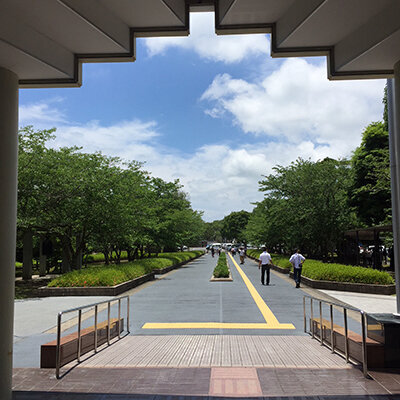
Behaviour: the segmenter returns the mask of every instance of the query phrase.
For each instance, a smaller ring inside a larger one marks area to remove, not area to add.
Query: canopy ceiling
[[[19,74],[21,87],[70,86],[79,86],[81,82],[81,62],[131,61],[135,60],[135,37],[189,35],[189,11],[215,11],[216,34],[271,33],[271,53],[273,57],[324,55],[328,56],[328,75],[329,79],[384,78],[392,76],[394,64],[400,60],[400,1],[392,0],[190,0],[1,0],[0,5],[0,65]]]

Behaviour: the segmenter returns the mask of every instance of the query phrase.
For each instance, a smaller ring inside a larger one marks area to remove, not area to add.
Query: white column
[[[397,313],[400,317],[400,235],[400,61],[394,65],[394,79],[388,79],[388,108],[389,130],[390,169],[391,175],[392,218],[394,250],[394,264],[396,285],[397,303]]]
[[[0,314],[1,321],[0,338],[0,399],[11,400],[12,374],[13,326],[15,267],[16,233],[17,185],[18,121],[18,77],[12,72],[0,67],[0,187],[1,191],[0,202]]]

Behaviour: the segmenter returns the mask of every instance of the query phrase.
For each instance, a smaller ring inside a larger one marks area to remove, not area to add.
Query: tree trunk
[[[32,272],[33,264],[32,266],[33,250],[33,242],[32,238],[33,234],[32,231],[28,230],[24,232],[23,239],[23,280],[28,280],[32,279]]]
[[[42,235],[40,238],[40,247],[39,266],[39,276],[45,276],[46,274],[46,269],[47,257],[43,252],[43,247],[44,239]]]
[[[62,249],[62,272],[63,274],[71,271],[71,266],[70,259],[67,254],[64,247]]]
[[[76,269],[80,270],[81,269],[82,269],[83,248],[83,246],[82,242],[83,236],[82,234],[78,234],[76,237],[76,252],[75,256],[76,260]]]
[[[109,265],[110,261],[109,257],[109,253],[108,249],[103,249],[102,253],[103,253],[106,266],[107,265]]]

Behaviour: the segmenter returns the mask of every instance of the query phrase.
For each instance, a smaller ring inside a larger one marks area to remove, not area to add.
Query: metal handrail
[[[61,347],[61,337],[62,315],[78,311],[78,329],[77,352],[77,359],[79,364],[81,356],[81,339],[82,317],[82,310],[94,308],[94,351],[97,352],[98,340],[98,305],[107,304],[107,344],[110,345],[110,326],[111,304],[112,303],[118,302],[118,322],[117,326],[118,330],[118,339],[121,339],[120,330],[121,308],[121,300],[127,299],[127,316],[126,320],[127,334],[130,334],[129,312],[130,314],[130,300],[129,296],[124,296],[117,298],[103,301],[69,309],[59,312],[57,318],[57,334],[56,357],[56,378],[59,379],[60,377]]]
[[[331,352],[333,353],[338,351],[335,346],[334,336],[333,307],[343,308],[345,340],[344,353],[346,362],[349,362],[348,328],[347,311],[350,310],[360,314],[362,345],[362,363],[364,376],[368,378],[367,361],[366,330],[366,314],[364,311],[351,306],[341,304],[331,301],[321,299],[307,295],[303,295],[304,326],[304,332],[307,333],[306,312],[306,298],[310,298],[310,316],[311,320],[310,329],[312,338],[315,338],[314,326],[313,319],[314,321],[313,305],[313,301],[319,302],[320,342],[322,346],[324,344],[323,335],[323,328],[322,303],[329,305],[330,309]]]

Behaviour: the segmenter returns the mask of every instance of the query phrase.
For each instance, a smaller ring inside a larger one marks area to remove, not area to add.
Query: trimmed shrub
[[[227,265],[226,254],[223,252],[221,252],[216,266],[214,270],[213,275],[215,278],[229,278],[229,270]]]
[[[135,262],[125,263],[117,265],[113,264],[108,266],[102,265],[93,266],[67,273],[51,281],[48,285],[50,287],[78,287],[101,286],[113,286],[134,279],[152,272],[153,271],[165,268],[174,265],[178,263],[176,259],[163,257],[154,257],[133,261]],[[185,257],[186,261],[195,257],[195,256],[204,253],[201,251],[199,252],[187,252],[192,255],[190,258]],[[164,253],[167,254],[174,254],[172,253]]]
[[[340,282],[374,284],[387,285],[395,283],[392,276],[386,272],[363,267],[323,262],[311,259],[307,259],[303,265],[302,274],[304,276],[314,280],[322,280]],[[288,256],[272,254],[271,255],[274,265],[287,269],[293,269]],[[258,259],[258,258],[262,250],[253,249],[246,251],[249,255]]]
[[[302,274],[310,279],[343,282],[387,285],[395,283],[393,279],[387,272],[374,270],[375,269],[338,264],[329,264],[310,259],[305,262],[302,270]]]

